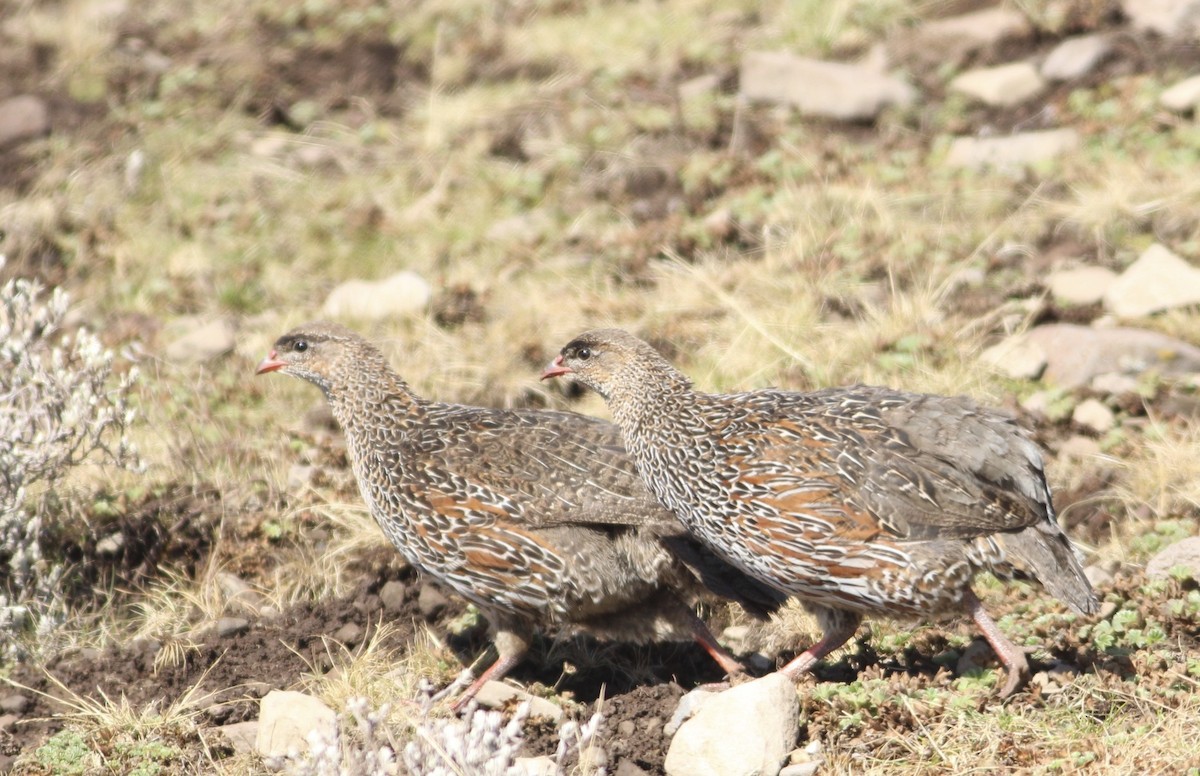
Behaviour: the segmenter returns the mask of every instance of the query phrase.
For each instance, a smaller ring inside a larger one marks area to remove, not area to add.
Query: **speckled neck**
[[[365,448],[387,440],[375,440],[381,428],[394,428],[396,423],[404,418],[418,416],[424,401],[414,394],[408,385],[389,367],[381,353],[373,348],[362,348],[352,362],[332,376],[328,387],[323,386],[333,414],[348,438],[355,437],[356,447]]]

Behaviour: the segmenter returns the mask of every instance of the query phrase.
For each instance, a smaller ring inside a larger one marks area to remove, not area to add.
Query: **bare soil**
[[[126,697],[135,704],[169,703],[194,686],[212,697],[204,714],[214,726],[253,718],[265,691],[296,686],[304,676],[329,669],[333,635],[349,623],[361,627],[361,644],[383,620],[399,626],[391,638],[400,647],[424,620],[416,603],[423,580],[384,550],[360,569],[356,592],[339,599],[298,605],[269,617],[251,617],[244,631],[221,637],[214,633],[198,636],[179,661],[155,660],[165,645],[145,640],[101,650],[76,650],[15,667],[9,679],[25,687],[29,703],[8,733],[0,731],[0,772],[14,755],[33,749],[61,727],[58,682],[82,696]],[[603,697],[607,748],[614,768],[626,760],[653,775],[661,774],[666,743],[661,730],[685,690],[721,678],[707,657],[692,644],[637,648],[544,640],[511,676],[522,683],[548,685],[582,705],[572,712],[583,716]],[[295,103],[309,99],[353,125],[357,99],[369,97],[373,110],[396,113],[407,103],[406,90],[427,87],[430,74],[406,62],[403,50],[385,37],[291,44],[284,33],[265,23],[223,88],[225,103],[260,117],[264,125],[296,126]],[[132,589],[154,580],[165,567],[190,576],[203,568],[215,536],[212,492],[183,487],[121,509],[122,518],[98,533],[61,537],[60,553],[75,569],[74,604],[95,605],[114,588]],[[720,126],[710,134],[685,135],[682,146],[648,149],[646,157],[666,160],[648,183],[631,177],[628,170],[596,170],[600,196],[640,205],[638,227],[616,244],[593,246],[615,254],[621,283],[649,282],[644,268],[667,245],[687,259],[695,247],[679,237],[677,167],[692,149],[727,145],[731,126]],[[0,37],[0,100],[22,93],[38,93],[50,107],[54,132],[94,146],[99,156],[112,138],[129,129],[102,104],[84,104],[69,97],[50,77],[57,52]],[[924,630],[901,656],[879,656],[866,640],[817,670],[814,683],[885,677],[895,687],[946,687],[956,678],[944,631]],[[1045,104],[1065,101],[1072,89],[1098,86],[1121,74],[1166,70],[1193,71],[1200,63],[1200,47],[1171,45],[1153,37],[1132,37],[1122,26],[1115,55],[1083,83],[1059,85]],[[1058,665],[1098,673],[1115,686],[1140,672],[1136,657],[1113,657],[1077,640],[1067,629],[1043,634],[1045,650],[1034,671]],[[890,706],[861,726],[844,726],[838,704],[809,699],[804,702],[805,735],[847,742],[882,731],[919,727],[912,709]],[[1089,501],[1111,483],[1099,476],[1057,496],[1058,507],[1070,514],[1071,529],[1085,540],[1105,537],[1113,516]],[[177,62],[202,61],[213,54],[204,40],[158,40],[154,27],[131,14],[122,22],[119,45],[133,52],[152,46]],[[0,186],[21,195],[39,182],[44,151],[18,145],[0,149]],[[960,126],[939,129],[962,133],[1036,128],[1049,121],[1047,114],[974,108],[964,113]],[[4,273],[31,272],[54,284],[69,278],[62,247],[49,240],[24,251]],[[1026,292],[1031,279],[1013,272],[1010,284],[963,292],[953,303],[969,318]],[[830,143],[865,143],[873,148],[924,145],[920,115],[915,130],[880,137],[867,127],[827,127]],[[498,79],[547,67],[481,45],[475,76]],[[465,286],[439,303],[438,320],[448,326],[483,317],[475,292]],[[465,605],[455,600],[434,624],[464,660],[470,661],[488,644],[482,632],[450,637],[444,625],[462,615]],[[994,64],[1024,58],[1050,48],[1058,39],[1034,39],[978,54],[971,64]],[[525,117],[498,120],[493,145],[496,155],[520,161]],[[112,88],[117,99],[146,98],[158,89],[157,74],[132,66]],[[559,740],[552,727],[534,725],[528,732],[528,754],[552,753]],[[401,611],[384,613],[378,592],[390,579],[404,582],[408,591]],[[225,550],[245,562],[238,573],[254,573],[252,557],[266,550],[258,537],[232,532],[246,547]],[[752,252],[760,248],[754,225],[742,225],[727,238],[729,251]],[[1051,449],[1074,432],[1067,424],[1029,418]],[[1086,323],[1101,312],[1096,308],[1048,309],[1042,319]],[[1195,413],[1165,391],[1148,405],[1160,417]],[[1170,635],[1193,652],[1200,632],[1191,620],[1179,619]],[[653,84],[635,84],[644,100],[658,93],[662,105],[673,102],[673,90]],[[940,81],[933,72],[915,72],[936,106]],[[117,552],[99,552],[102,538],[116,532],[125,540]],[[1050,702],[1035,689],[1012,703],[1037,705]],[[1013,752],[1013,765],[1028,764],[1028,752]],[[1112,14],[1099,17],[1099,29],[1114,27]],[[683,205],[699,211],[701,194]],[[1134,581],[1118,580],[1134,596]],[[1016,611],[1025,603],[1017,598],[1007,608]],[[0,16],[13,1],[0,0]],[[755,183],[734,179],[729,187]],[[564,674],[564,661],[577,669]]]

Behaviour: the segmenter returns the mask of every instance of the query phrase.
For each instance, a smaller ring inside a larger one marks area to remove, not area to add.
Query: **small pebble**
[[[391,580],[384,584],[379,594],[380,599],[385,610],[392,613],[397,613],[402,611],[406,598],[406,588],[404,584],[395,580]]]
[[[418,598],[418,606],[421,613],[426,619],[436,619],[445,609],[450,604],[445,595],[434,585],[427,583],[422,586]]]

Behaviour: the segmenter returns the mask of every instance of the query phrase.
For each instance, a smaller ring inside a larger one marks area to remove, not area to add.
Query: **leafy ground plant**
[[[11,278],[0,290],[0,438],[0,558],[7,571],[0,593],[0,640],[7,657],[18,657],[32,642],[18,638],[27,629],[36,634],[35,647],[64,621],[67,607],[60,592],[64,568],[44,556],[41,539],[45,519],[52,518],[57,487],[70,470],[89,460],[100,460],[125,467],[137,467],[137,454],[126,435],[134,414],[128,399],[137,374],[133,369],[118,378],[114,373],[114,355],[88,330],[64,331],[70,299],[60,288],[44,298],[38,282]]]

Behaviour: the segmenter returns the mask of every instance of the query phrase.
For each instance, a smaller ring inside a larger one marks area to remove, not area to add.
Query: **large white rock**
[[[1172,568],[1179,566],[1187,568],[1193,577],[1200,578],[1200,537],[1189,537],[1166,547],[1149,560],[1146,567],[1146,576],[1151,579],[1168,577]]]
[[[303,752],[309,748],[306,738],[311,731],[318,731],[330,738],[336,733],[337,714],[317,698],[300,692],[272,690],[260,702],[259,724],[255,741],[255,749],[264,757],[286,756],[290,751]]]
[[[1122,12],[1128,17],[1137,30],[1154,32],[1167,37],[1195,35],[1200,28],[1200,0],[1121,0]]]
[[[777,776],[789,752],[794,748],[798,733],[799,705],[794,684],[785,675],[774,673],[765,677],[723,692],[705,702],[696,714],[682,725],[672,740],[664,764],[667,776]]]
[[[377,320],[420,313],[427,306],[432,296],[432,288],[426,280],[414,272],[403,271],[379,281],[354,280],[346,281],[335,288],[326,299],[322,309],[324,316],[335,318],[353,318],[363,320]]]
[[[1063,81],[1077,79],[1091,72],[1112,50],[1111,38],[1103,34],[1092,34],[1070,38],[1063,41],[1050,52],[1042,63],[1040,70],[1042,76],[1047,79]]]
[[[1006,107],[1017,105],[1041,93],[1046,87],[1046,83],[1033,65],[1027,62],[1018,62],[995,67],[975,69],[966,72],[953,79],[948,86],[950,90],[973,98],[991,106]]]
[[[1040,377],[1048,383],[1067,388],[1086,386],[1097,375],[1115,373],[1136,375],[1153,368],[1164,374],[1187,374],[1200,372],[1200,349],[1185,342],[1157,332],[1121,327],[1096,329],[1072,324],[1047,324],[1005,340],[1010,348],[1030,347],[1046,357],[1046,366]]]
[[[785,52],[749,52],[743,59],[740,74],[740,93],[747,98],[791,105],[804,114],[840,120],[871,120],[888,105],[907,105],[915,99],[916,91],[902,80],[883,74],[868,66],[831,62],[796,56]]]
[[[1116,273],[1104,267],[1092,266],[1080,267],[1052,272],[1046,279],[1046,285],[1054,299],[1061,303],[1076,305],[1086,305],[1100,302],[1111,285],[1117,278]]]
[[[1170,309],[1200,304],[1200,271],[1162,245],[1153,244],[1111,284],[1104,297],[1105,308],[1119,318],[1131,319]]]
[[[956,167],[975,168],[1017,169],[1058,157],[1079,147],[1080,139],[1076,129],[1063,128],[987,138],[963,137],[955,138],[948,151],[946,163]]]
[[[176,363],[199,363],[206,362],[231,353],[236,346],[236,332],[233,323],[227,319],[222,318],[209,321],[192,323],[187,332],[177,338],[167,345],[164,354],[167,360]]]
[[[1171,86],[1160,95],[1159,102],[1164,108],[1181,113],[1194,110],[1200,103],[1200,76],[1192,76]]]

